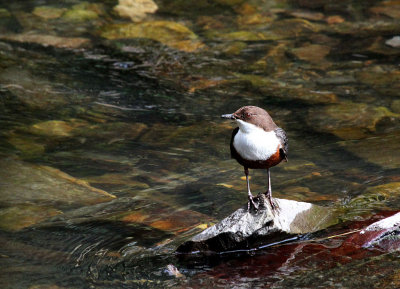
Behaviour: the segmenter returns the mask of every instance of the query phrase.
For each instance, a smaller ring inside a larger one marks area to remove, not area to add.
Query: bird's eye
[[[246,114],[245,112],[245,117],[248,118],[252,115],[251,114],[247,112]]]

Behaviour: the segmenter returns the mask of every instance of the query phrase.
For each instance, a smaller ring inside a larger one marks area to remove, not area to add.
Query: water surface
[[[393,286],[399,257],[394,253],[346,262],[345,266],[326,268],[314,261],[270,268],[272,274],[265,274],[265,266],[274,250],[261,251],[256,258],[245,256],[218,257],[211,260],[183,261],[174,254],[175,248],[185,240],[246,203],[246,190],[242,169],[229,155],[229,140],[234,125],[218,117],[249,104],[264,107],[288,134],[290,142],[289,161],[272,169],[273,196],[341,208],[343,222],[366,219],[381,211],[396,211],[400,205],[400,125],[399,23],[400,7],[396,1],[345,1],[329,4],[318,1],[157,1],[157,12],[123,18],[114,10],[118,1],[0,1],[0,188],[1,288],[114,288],[186,286],[201,287],[229,286],[254,287],[309,287],[316,282],[325,288],[340,284],[351,289],[367,284]],[[252,191],[256,193],[266,190],[266,171],[251,171]],[[171,273],[171,263],[184,277]],[[367,263],[370,271],[359,270]]]

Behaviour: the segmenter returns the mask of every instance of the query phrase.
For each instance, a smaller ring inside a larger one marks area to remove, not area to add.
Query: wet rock
[[[199,232],[200,228],[206,224],[210,223],[213,220],[208,216],[203,214],[189,209],[176,209],[170,204],[171,198],[169,198],[169,204],[154,196],[149,196],[154,204],[155,201],[157,205],[154,205],[138,208],[134,211],[124,212],[118,216],[114,216],[111,218],[119,220],[127,224],[134,223],[144,225],[165,232],[176,234],[180,234],[187,231],[192,230]]]
[[[307,20],[318,21],[322,20],[324,18],[324,14],[319,12],[316,12],[308,10],[292,10],[294,11],[290,11],[286,12],[287,14],[292,16],[296,18],[302,18]]]
[[[257,26],[265,25],[272,22],[273,20],[273,18],[269,16],[265,15],[261,13],[253,13],[251,14],[244,14],[240,15],[237,19],[237,22],[240,27],[247,26]]]
[[[393,35],[393,31],[398,31],[398,25],[393,21],[382,21],[370,20],[372,21],[359,22],[355,22],[345,21],[341,23],[340,22],[330,26],[329,25],[329,29],[325,29],[329,33],[336,33],[340,35],[350,35],[354,36],[358,38],[365,37],[369,37],[387,35]]]
[[[209,79],[201,78],[203,79],[198,79],[190,83],[188,90],[190,93],[194,93],[195,91],[217,86],[222,84],[226,81],[225,80],[219,79]]]
[[[257,212],[247,212],[247,205],[239,209],[215,225],[207,229],[194,237],[177,248],[177,251],[182,253],[199,252],[221,252],[242,249],[251,249],[261,245],[265,246],[271,243],[279,242],[299,234],[303,234],[320,230],[329,226],[336,222],[333,211],[331,209],[306,203],[282,199],[275,199],[280,209],[280,210],[273,215],[262,194],[257,200],[262,202],[262,208]]]
[[[260,71],[258,70],[266,71],[268,74],[273,73],[279,76],[280,74],[285,72],[290,69],[291,63],[287,56],[287,50],[292,45],[288,41],[282,40],[278,44],[273,46],[268,52],[265,56],[259,59],[250,66],[250,69],[254,71]]]
[[[0,229],[8,231],[17,231],[30,226],[41,222],[42,221],[62,213],[61,211],[51,207],[32,205],[28,204],[19,205],[0,209]]]
[[[106,27],[102,33],[102,37],[109,39],[134,38],[148,38],[162,43],[173,48],[189,52],[195,51],[204,46],[198,39],[197,35],[193,33],[190,29],[183,25],[172,21],[150,21],[141,23],[115,24]]]
[[[391,108],[393,112],[398,113],[400,114],[400,100],[398,99],[395,100],[394,99],[391,105]]]
[[[35,15],[46,20],[59,18],[63,15],[62,14],[67,10],[63,8],[59,8],[48,6],[37,6],[39,7],[35,7],[33,11],[31,12]]]
[[[399,19],[400,17],[400,2],[395,0],[393,1],[385,1],[381,2],[379,6],[376,6],[369,9],[371,13],[384,15],[390,17],[394,19]]]
[[[325,57],[329,54],[331,48],[329,46],[314,44],[310,44],[312,45],[308,45],[301,47],[293,49],[291,51],[298,59],[318,64],[324,61],[326,61]]]
[[[389,183],[381,185],[375,186],[368,188],[367,192],[370,193],[378,193],[382,195],[386,196],[386,198],[399,197],[400,195],[400,182],[391,182],[393,183]]]
[[[6,9],[4,8],[0,8],[0,19],[5,18],[11,17],[11,13]]]
[[[138,22],[144,19],[147,15],[147,14],[156,12],[158,8],[157,4],[150,0],[119,0],[118,5],[114,7],[114,11],[116,11],[120,17],[125,17],[130,18],[133,22]]]
[[[392,55],[396,55],[398,54],[398,50],[393,48],[392,46],[388,45],[383,37],[380,36],[371,41],[371,45],[366,49],[368,52],[376,53],[374,54]]]
[[[31,108],[38,109],[48,109],[67,104],[69,102],[64,95],[56,91],[48,80],[40,78],[31,74],[30,72],[19,68],[10,68],[0,71],[0,80],[2,83],[2,89],[8,90],[13,95],[24,104]]]
[[[68,48],[72,49],[75,48],[86,47],[90,44],[90,40],[86,38],[78,37],[65,37],[52,35],[42,34],[22,33],[24,34],[18,34],[0,35],[0,39],[10,40],[25,43],[34,43],[42,45],[46,47],[51,46],[59,48]]]
[[[54,168],[43,166],[35,165],[9,158],[0,158],[0,178],[2,181],[1,191],[2,199],[2,204],[15,205],[26,203],[51,206],[55,208],[62,208],[72,206],[79,206],[108,201],[116,197],[108,193],[90,186],[85,182],[75,178]]]
[[[291,87],[288,85],[283,85],[280,83],[275,81],[271,78],[257,75],[241,74],[234,74],[241,80],[245,80],[250,82],[253,86],[258,88],[265,94],[271,97],[275,97],[285,99],[300,100],[309,103],[337,103],[337,97],[333,92],[315,91],[310,89],[299,87]]]
[[[213,0],[213,2],[217,2],[216,3],[228,6],[235,6],[240,4],[246,1],[244,0]]]
[[[100,15],[104,13],[104,9],[102,5],[95,3],[83,2],[73,6],[63,14],[63,18],[70,21],[76,22],[80,22],[98,19]]]
[[[326,17],[325,21],[330,25],[340,24],[341,23],[345,22],[345,19],[339,15],[334,15]]]
[[[140,123],[114,122],[109,122],[101,124],[93,124],[85,126],[74,126],[77,127],[73,132],[73,135],[84,138],[103,139],[108,140],[108,143],[110,143],[118,141],[122,141],[128,139],[135,139],[141,135],[147,129],[147,125]]]
[[[400,36],[395,36],[385,41],[385,44],[392,47],[396,48],[400,48]]]
[[[221,44],[222,45],[218,47],[219,49],[217,50],[221,50],[224,54],[225,53],[229,55],[237,55],[241,53],[247,46],[246,42],[240,41],[232,41],[234,42],[229,42]]]
[[[34,134],[51,137],[71,137],[72,135],[72,130],[77,127],[81,125],[86,125],[82,121],[79,125],[79,123],[68,122],[59,120],[50,120],[48,121],[42,122],[34,124],[30,127],[29,131]]]
[[[400,133],[390,133],[392,134],[381,135],[374,137],[362,139],[356,142],[346,142],[339,144],[347,150],[353,153],[359,157],[369,162],[380,166],[386,169],[395,169],[400,167],[400,156],[397,152],[399,147],[400,139]],[[380,152],[378,153],[370,153],[372,152]]]
[[[312,108],[309,110],[308,119],[309,124],[313,126],[316,130],[324,132],[332,133],[343,139],[357,139],[362,138],[375,131],[378,122],[386,118],[397,117],[397,115],[391,112],[386,107],[376,107],[368,105],[368,104],[345,101],[334,105],[329,105],[325,107]]]
[[[279,35],[284,38],[290,38],[302,36],[302,35],[306,35],[317,32],[321,30],[321,26],[304,19],[284,19],[286,20],[281,20],[273,22],[269,28],[275,35]]]
[[[149,185],[147,184],[133,179],[132,175],[128,174],[114,174],[108,173],[110,174],[106,174],[99,176],[95,176],[87,178],[84,180],[86,181],[92,185],[96,184],[97,185],[108,185],[106,186],[112,185],[113,187],[117,186],[122,187],[127,187],[127,186],[131,189],[140,189],[140,190],[149,188]]]
[[[364,248],[373,249],[378,249],[382,251],[389,252],[396,251],[400,249],[400,212],[393,215],[382,219],[369,225],[346,240],[345,244],[347,245],[350,244],[360,246]]]
[[[30,158],[37,157],[41,155],[45,152],[46,147],[45,145],[41,143],[36,141],[35,139],[24,136],[24,137],[14,134],[10,134],[6,140],[10,144],[18,150],[24,158]]]
[[[212,31],[208,31],[206,35],[209,38],[222,40],[227,41],[255,41],[276,40],[283,38],[279,36],[272,33],[266,33],[254,31],[244,30],[240,30],[238,31],[228,32]]]
[[[376,66],[357,72],[355,75],[358,81],[371,87],[379,92],[384,95],[387,95],[397,97],[400,89],[400,71],[396,70],[391,66],[386,67],[384,66]]]

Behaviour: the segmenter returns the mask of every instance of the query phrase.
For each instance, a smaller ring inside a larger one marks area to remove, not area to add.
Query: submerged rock
[[[35,124],[30,127],[30,132],[35,134],[52,137],[69,137],[73,135],[71,133],[74,128],[73,123],[65,122],[67,121],[57,120],[51,120],[47,121],[38,123]]]
[[[400,133],[393,133],[385,135],[381,135],[377,137],[366,138],[356,142],[344,142],[339,144],[347,150],[353,153],[359,157],[367,161],[380,166],[386,169],[396,169],[400,167],[400,154],[397,152],[399,147],[400,139]],[[378,153],[371,153],[373,152],[380,152]]]
[[[67,37],[52,35],[43,34],[21,33],[23,34],[18,34],[0,35],[0,39],[15,41],[25,43],[35,43],[46,47],[50,46],[58,48],[77,48],[84,47],[90,44],[90,40],[86,38],[80,37]]]
[[[71,6],[73,7],[67,11],[63,14],[63,18],[74,22],[81,22],[85,21],[98,19],[99,17],[104,11],[102,4],[83,2],[82,3]]]
[[[227,217],[217,224],[205,230],[177,248],[178,252],[184,253],[197,252],[220,252],[244,249],[253,249],[259,246],[267,246],[270,244],[284,240],[299,234],[304,234],[317,231],[336,223],[335,215],[332,209],[327,208],[307,203],[283,199],[274,199],[279,207],[279,211],[272,213],[264,195],[259,195],[256,202],[261,203],[261,208],[256,212],[247,210],[247,205],[239,209]]]
[[[30,226],[38,223],[44,220],[62,213],[63,212],[51,207],[41,206],[25,204],[15,206],[1,209],[0,210],[0,229],[8,231],[17,231]]]
[[[63,15],[62,14],[67,10],[63,8],[59,8],[48,6],[37,6],[39,7],[35,7],[32,13],[37,16],[44,19],[48,20],[51,19],[55,19],[60,17]]]
[[[293,49],[292,52],[295,56],[301,60],[307,61],[309,62],[318,64],[322,61],[326,61],[325,57],[328,55],[331,49],[329,46],[314,44],[310,44],[312,45],[308,45],[301,47]]]
[[[116,197],[104,191],[90,186],[87,182],[77,179],[57,169],[46,166],[35,165],[10,158],[0,158],[0,177],[2,184],[0,191],[3,205],[14,205],[23,203],[27,203],[52,206],[56,208],[62,208],[70,206],[80,206],[108,201]]]
[[[124,17],[130,18],[133,22],[138,22],[144,19],[148,13],[153,13],[157,11],[158,7],[154,1],[150,0],[119,0],[118,5],[114,7],[114,11],[118,13],[119,16]]]
[[[392,47],[396,48],[400,48],[400,36],[395,36],[385,41],[385,44]]]
[[[106,27],[102,33],[102,37],[109,39],[136,38],[146,38],[161,42],[163,44],[183,51],[192,52],[202,47],[204,45],[197,39],[197,35],[188,28],[180,23],[169,21],[147,21],[149,22],[136,23],[114,24]]]
[[[356,103],[347,101],[336,104],[327,106],[322,108],[320,107],[311,108],[308,117],[308,121],[315,129],[319,131],[331,133],[343,139],[359,139],[368,135],[368,133],[375,131],[377,123],[386,118],[393,117],[397,117],[397,115],[391,112],[385,107],[376,107],[363,103]]]

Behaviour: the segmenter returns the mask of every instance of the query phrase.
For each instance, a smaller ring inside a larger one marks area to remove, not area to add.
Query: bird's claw
[[[278,212],[280,209],[278,205],[274,199],[273,200],[271,192],[267,191],[265,194],[272,211],[272,213]]]
[[[249,195],[248,198],[248,206],[247,210],[250,211],[250,208],[253,207],[255,211],[258,211],[258,206],[254,201],[254,199],[252,195]]]

